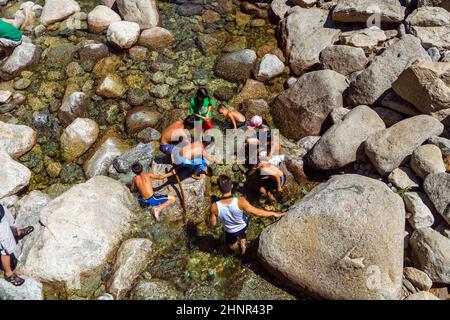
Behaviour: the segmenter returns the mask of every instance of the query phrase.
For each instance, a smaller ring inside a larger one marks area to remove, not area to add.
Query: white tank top
[[[238,198],[234,198],[230,204],[224,204],[219,201],[216,204],[218,208],[218,217],[222,222],[224,231],[228,233],[235,233],[240,231],[247,226],[248,218],[244,213],[238,206]]]

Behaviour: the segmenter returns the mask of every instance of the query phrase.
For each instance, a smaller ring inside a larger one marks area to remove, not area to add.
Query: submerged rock
[[[90,119],[78,118],[68,126],[64,131],[61,137],[61,143],[62,155],[65,160],[70,161],[74,160],[83,154],[94,144],[98,137],[99,132],[99,128],[96,122]]]
[[[9,80],[13,78],[19,73],[24,70],[38,62],[41,56],[42,50],[29,41],[24,40],[21,45],[15,48],[11,55],[1,67],[0,72],[0,76],[5,80]]]
[[[130,295],[131,299],[136,300],[178,300],[182,298],[182,295],[170,282],[162,280],[156,279],[150,279],[152,280],[140,281],[133,289]]]
[[[152,28],[144,30],[139,37],[138,44],[142,46],[146,47],[152,50],[159,50],[171,47],[175,42],[175,37],[172,32],[166,29],[159,27],[152,27]]]
[[[384,183],[367,177],[346,174],[333,177],[327,182],[315,188],[297,204],[290,208],[286,216],[263,231],[260,237],[258,253],[263,264],[286,284],[300,290],[307,290],[317,296],[328,299],[398,299],[402,284],[403,262],[404,205],[400,197],[392,192]]]
[[[245,82],[249,78],[254,67],[257,59],[257,55],[253,50],[245,49],[246,50],[238,51],[226,54],[219,59],[214,67],[214,71],[217,76],[231,82]]]
[[[28,126],[11,124],[0,121],[0,151],[8,153],[11,157],[16,159],[20,157],[32,149],[35,144],[36,144],[37,136],[36,132]]]
[[[138,24],[141,29],[146,29],[158,26],[160,23],[160,19],[156,0],[117,0],[116,2],[120,13],[124,20],[134,22]]]

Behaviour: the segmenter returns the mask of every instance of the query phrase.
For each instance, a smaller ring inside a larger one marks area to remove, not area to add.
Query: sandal
[[[9,282],[15,286],[20,286],[24,284],[25,280],[14,274],[9,277],[7,277],[4,279],[8,282]]]
[[[20,235],[16,236],[16,240],[18,241],[22,239],[34,231],[34,227],[33,226],[29,226],[23,229],[20,229]]]

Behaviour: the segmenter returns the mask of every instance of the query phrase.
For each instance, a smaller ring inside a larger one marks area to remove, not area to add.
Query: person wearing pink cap
[[[256,138],[250,138],[246,141],[250,144],[259,144],[260,132],[262,130],[267,133],[270,129],[264,122],[262,117],[258,115],[254,115],[249,121],[247,127],[251,130],[255,130],[256,132]]]

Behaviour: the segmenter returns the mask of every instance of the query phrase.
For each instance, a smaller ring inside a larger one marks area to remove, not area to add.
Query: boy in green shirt
[[[199,88],[197,91],[196,97],[192,98],[190,104],[190,110],[189,114],[196,116],[196,121],[200,121],[202,123],[202,127],[205,131],[212,128],[212,108],[214,104],[213,99],[208,96],[208,91],[204,88]]]
[[[22,38],[23,36],[21,31],[12,25],[0,19],[0,47],[5,53],[5,57],[9,57],[15,47],[19,46],[22,42]]]

